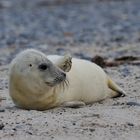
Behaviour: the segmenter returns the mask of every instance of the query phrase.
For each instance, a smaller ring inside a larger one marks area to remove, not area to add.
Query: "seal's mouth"
[[[46,82],[44,83],[48,85],[46,86],[54,87],[56,85],[52,82]]]
[[[68,81],[66,77],[64,76],[60,76],[62,77],[57,77],[51,82],[45,82],[48,86],[53,87],[60,84],[64,84],[68,86]]]
[[[53,87],[59,84],[60,84],[65,80],[60,81],[59,79],[59,81],[47,82],[45,82],[48,86]]]

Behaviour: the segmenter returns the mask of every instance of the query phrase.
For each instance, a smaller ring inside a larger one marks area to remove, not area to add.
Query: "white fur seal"
[[[53,55],[47,56],[41,52],[33,49],[27,49],[16,56],[16,57],[12,62],[10,67],[9,90],[10,95],[17,106],[24,109],[44,110],[58,106],[63,105],[71,107],[78,106],[91,103],[102,100],[106,98],[117,97],[125,94],[125,92],[110,79],[105,73],[102,68],[91,62],[84,60],[74,58],[72,59],[70,55],[65,56],[61,56]]]

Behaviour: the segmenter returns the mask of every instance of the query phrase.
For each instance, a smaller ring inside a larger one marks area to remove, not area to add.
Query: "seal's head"
[[[51,61],[47,59],[46,55],[36,50],[30,49],[29,49],[22,52],[13,60],[11,64],[10,75],[10,86],[11,84],[19,90],[19,92],[25,91],[27,92],[23,94],[29,94],[33,93],[36,94],[40,94],[54,87],[59,84],[64,82],[66,79],[66,75],[64,71],[63,71],[52,63]]]

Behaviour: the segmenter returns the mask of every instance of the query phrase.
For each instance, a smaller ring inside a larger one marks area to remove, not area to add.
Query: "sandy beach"
[[[10,98],[8,88],[9,66],[10,63],[17,53],[28,48],[33,48],[42,51],[47,54],[55,54],[62,55],[68,52],[74,57],[90,60],[95,56],[99,55],[111,61],[118,57],[127,56],[131,56],[140,57],[140,4],[139,0],[129,1],[130,0],[116,2],[115,0],[90,0],[86,2],[88,3],[76,1],[76,3],[72,1],[68,3],[60,0],[49,1],[45,0],[29,0],[29,2],[25,2],[24,0],[7,0],[6,2],[0,1],[0,53],[0,95],[3,99],[0,103],[0,140],[65,140],[63,139],[71,140],[139,140],[140,138],[140,63],[125,63],[117,66],[104,68],[108,75],[126,91],[126,96],[121,98],[109,99],[79,108],[68,108],[60,107],[44,111],[27,110],[23,110],[16,107]]]

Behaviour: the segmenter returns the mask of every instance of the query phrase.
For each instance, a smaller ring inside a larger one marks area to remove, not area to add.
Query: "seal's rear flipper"
[[[59,60],[56,65],[65,72],[69,72],[72,66],[72,58],[70,54],[68,54],[66,55]]]
[[[62,105],[63,107],[76,108],[82,107],[86,105],[84,102],[80,101],[67,101],[69,102],[64,102]]]
[[[112,97],[116,98],[117,97],[121,97],[119,96],[124,97],[126,93],[125,92],[124,90],[119,87],[116,83],[109,78],[108,79],[108,87],[114,91],[112,95]]]

